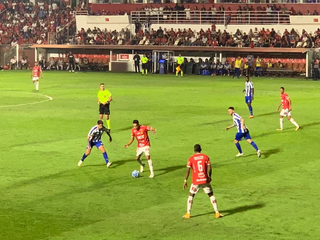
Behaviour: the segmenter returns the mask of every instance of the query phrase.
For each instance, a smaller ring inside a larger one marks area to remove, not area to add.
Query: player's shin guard
[[[297,127],[299,127],[299,125],[295,122],[293,118],[292,119],[291,117],[290,122],[296,126]]]
[[[39,82],[37,80],[35,83],[36,90],[39,90]]]
[[[242,154],[242,150],[240,145],[239,142],[234,144],[236,145],[236,146],[240,154],[241,152]]]
[[[106,119],[107,127],[109,129],[110,131],[111,127],[110,119],[108,119],[107,121]]]
[[[217,203],[216,199],[214,195],[213,194],[210,198],[211,203],[214,209],[214,210],[216,213],[219,212],[217,207]]]
[[[251,144],[255,149],[257,152],[259,150],[256,144],[252,141]]]
[[[107,165],[109,162],[108,156],[106,152],[105,153],[104,151],[103,156]]]
[[[181,71],[181,77],[183,77],[183,73],[184,74],[182,70]]]
[[[189,196],[187,202],[187,213],[190,214],[193,202],[193,197],[191,196]]]
[[[155,173],[153,171],[153,164],[151,159],[149,160],[148,161],[150,172],[151,174]]]
[[[283,118],[280,118],[280,129],[283,129]]]
[[[248,106],[251,117],[253,114],[253,109],[251,105]]]
[[[85,161],[83,160],[89,155],[83,154],[82,159],[81,157],[81,161]]]

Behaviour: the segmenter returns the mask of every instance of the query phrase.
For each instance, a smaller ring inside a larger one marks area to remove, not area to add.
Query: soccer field
[[[255,88],[255,97],[253,104],[255,119],[248,119],[249,113],[244,100],[244,78],[239,80],[225,77],[186,76],[182,79],[169,75],[156,75],[142,76],[134,74],[47,72],[40,84],[40,91],[36,94],[28,71],[7,71],[0,74],[1,149],[0,166],[0,240],[59,239],[95,240],[106,239],[181,239],[185,240],[194,239],[320,239],[318,206],[320,198],[319,183],[320,179],[319,170],[320,160],[317,153],[319,147],[320,115],[318,103],[320,86],[318,82],[289,78],[252,78]],[[209,155],[213,166],[213,187],[220,212],[226,216],[216,220],[208,196],[201,191],[195,197],[190,219],[183,219],[186,209],[188,190],[182,190],[187,160],[193,153],[193,146],[197,143],[201,144],[204,154]],[[85,150],[88,131],[95,125],[98,117],[97,92],[102,81],[111,92],[114,99],[111,106],[112,143],[108,143],[106,134],[101,138],[114,165],[107,169],[101,153],[95,148],[79,169],[77,164]],[[136,141],[127,149],[123,147],[130,139],[133,119],[156,128],[158,133],[151,135],[151,155],[155,171],[155,178],[150,180],[148,166],[140,178],[131,177],[132,170],[139,170],[139,166],[135,159]],[[233,123],[227,111],[230,106],[235,107],[236,112],[244,118],[252,137],[262,152],[262,158],[258,158],[253,148],[246,141],[240,141],[245,156],[236,159],[237,150],[233,142],[236,129],[224,130]],[[275,111],[280,102],[279,89],[283,85],[292,100],[293,107],[292,116],[301,126],[301,130],[294,132],[295,127],[285,118],[283,132],[276,131],[279,126],[279,113]]]

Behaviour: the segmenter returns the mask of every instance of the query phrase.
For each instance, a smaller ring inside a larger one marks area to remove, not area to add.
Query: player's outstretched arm
[[[245,125],[244,120],[242,117],[240,120],[241,124],[241,128],[244,129],[246,129]]]
[[[293,110],[292,109],[292,103],[290,98],[288,98],[289,107],[289,111]]]
[[[89,144],[91,137],[89,134],[87,137],[87,145],[88,149],[91,149],[90,142]]]
[[[279,110],[282,105],[281,101],[280,104],[277,109],[278,112]]]
[[[207,172],[208,178],[209,176],[208,182],[211,182],[212,170],[211,164],[207,166]]]
[[[105,131],[109,137],[109,142],[112,142],[112,139],[110,131],[108,131],[107,127]]]
[[[183,189],[184,189],[188,186],[187,182],[190,172],[190,167],[188,167],[186,171],[185,180],[184,179]]]
[[[134,139],[134,137],[132,136],[128,144],[127,144],[123,147],[127,148],[133,143]]]
[[[226,128],[226,131],[236,126],[234,124]]]

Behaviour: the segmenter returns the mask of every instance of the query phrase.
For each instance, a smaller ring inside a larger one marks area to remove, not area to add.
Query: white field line
[[[16,93],[32,94],[36,94],[44,97],[47,99],[43,100],[29,103],[18,104],[10,105],[0,105],[0,108],[12,107],[23,106],[28,105],[32,105],[41,103],[53,100],[53,98],[47,95],[42,94],[38,93],[34,93],[22,92],[18,92]]]

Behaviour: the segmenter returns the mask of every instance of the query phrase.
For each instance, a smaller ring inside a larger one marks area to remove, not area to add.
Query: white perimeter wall
[[[281,35],[282,35],[286,28],[289,31],[293,28],[301,34],[301,33],[304,28],[307,32],[311,32],[313,33],[317,30],[318,26],[320,29],[320,24],[316,25],[299,25],[295,24],[297,25],[227,25],[229,26],[221,25],[216,25],[217,29],[220,29],[221,31],[225,30],[230,33],[235,33],[237,29],[239,29],[244,32],[248,33],[251,28],[254,32],[255,27],[257,27],[259,31],[263,28],[268,29],[274,28],[276,32],[280,31]],[[212,26],[208,24],[197,25],[195,24],[152,24],[151,28],[155,29],[155,30],[159,28],[161,26],[163,30],[164,28],[169,29],[174,28],[172,29],[177,30],[178,28],[183,29],[185,28],[200,31],[201,29],[206,30]]]
[[[288,25],[276,25],[278,24],[270,25],[227,25],[229,26],[222,25],[217,25],[217,29],[223,30],[227,30],[228,32],[235,33],[237,29],[247,32],[251,29],[254,30],[255,26],[260,30],[263,26],[265,29],[270,28],[268,29],[274,28],[277,32],[280,31],[281,35],[286,29],[290,30],[293,28],[300,33],[304,29],[308,32],[314,33],[320,25],[320,16],[291,16],[290,20],[292,24]],[[130,24],[129,17],[128,15],[118,16],[85,16],[79,15],[75,17],[78,31],[82,28],[86,29],[96,27],[102,30],[106,28],[109,30],[115,30],[119,31],[124,28],[129,28],[130,32],[134,32],[134,24]],[[170,29],[172,28],[176,30],[179,28],[181,29],[188,28],[199,31],[201,28],[205,30],[211,27],[211,24],[152,24],[151,28],[156,30],[160,27]]]
[[[77,14],[76,19],[77,30],[79,30],[83,27],[86,31],[89,28],[93,29],[94,27],[101,28],[99,29],[103,30],[106,28],[111,31],[115,30],[119,31],[124,28],[130,28],[130,24],[129,17],[128,15],[114,16],[86,16],[78,15]]]

